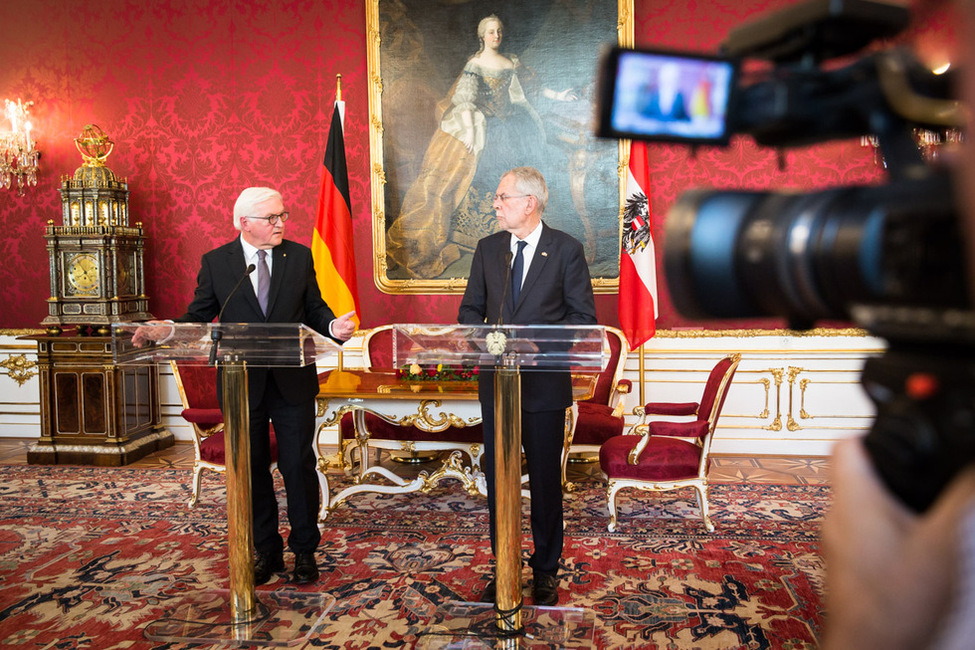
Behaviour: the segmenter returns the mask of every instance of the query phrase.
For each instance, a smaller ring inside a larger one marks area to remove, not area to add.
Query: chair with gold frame
[[[622,377],[629,348],[624,332],[616,328],[605,327],[611,351],[610,359],[604,371],[599,374],[592,396],[586,400],[575,402],[568,412],[569,421],[566,431],[565,447],[562,460],[562,485],[566,492],[575,490],[575,486],[566,479],[566,464],[575,460],[588,461],[587,454],[597,455],[604,441],[622,434],[624,427],[624,397],[631,390],[631,381]]]
[[[710,464],[709,452],[714,432],[733,377],[741,360],[741,355],[736,353],[722,358],[711,371],[700,402],[678,403],[648,403],[636,411],[643,417],[626,435],[616,436],[605,442],[600,449],[600,465],[608,480],[607,499],[610,518],[608,529],[611,533],[617,529],[616,495],[621,489],[630,487],[651,492],[658,492],[689,487],[695,489],[705,528],[710,533],[715,529],[709,513],[707,472]],[[695,419],[680,422],[651,420],[652,416],[689,416]]]
[[[170,361],[172,370],[183,408],[181,416],[192,425],[194,452],[192,495],[188,503],[189,507],[195,507],[198,501],[201,488],[203,470],[210,470],[219,473],[225,473],[226,469],[225,459],[224,420],[217,396],[216,379],[217,371],[215,367],[205,365],[187,364]],[[277,466],[277,444],[275,435],[272,427],[270,434],[271,453],[273,461],[271,467],[272,472]]]

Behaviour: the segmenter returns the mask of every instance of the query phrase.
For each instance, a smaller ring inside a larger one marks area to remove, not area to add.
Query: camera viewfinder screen
[[[636,138],[708,143],[725,143],[728,139],[727,111],[736,73],[735,62],[726,60],[627,50],[620,50],[618,56],[613,94],[607,127],[619,136]]]

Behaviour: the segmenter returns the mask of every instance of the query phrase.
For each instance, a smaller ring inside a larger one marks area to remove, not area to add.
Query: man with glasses
[[[316,279],[310,248],[283,238],[288,215],[279,192],[269,188],[253,187],[243,190],[234,206],[233,225],[241,234],[232,241],[203,255],[193,301],[177,322],[211,322],[219,313],[223,322],[252,323],[256,322],[301,323],[340,342],[348,340],[356,329],[352,311],[337,318],[323,300]],[[320,499],[314,444],[315,398],[319,389],[315,365],[298,368],[248,368],[248,382],[254,543],[257,555],[254,567],[256,585],[267,583],[275,572],[284,571],[283,540],[279,532],[279,512],[270,468],[271,458],[269,427],[273,423],[278,449],[278,467],[284,479],[290,528],[288,546],[295,556],[293,582],[300,584],[316,581],[319,575],[315,553],[321,537],[317,524]],[[137,345],[169,336],[172,328],[150,326],[137,330],[132,342]],[[253,264],[250,281],[239,286]]]
[[[572,237],[541,222],[549,194],[543,176],[532,167],[518,167],[503,174],[493,204],[501,231],[478,241],[466,290],[459,310],[458,321],[463,324],[558,324],[593,325],[597,322],[591,280],[582,244]],[[534,371],[521,374],[521,418],[523,447],[528,467],[534,552],[528,564],[533,568],[532,596],[535,606],[552,606],[558,603],[558,571],[563,545],[563,520],[561,478],[561,464],[565,411],[572,404],[571,377],[568,371]],[[495,525],[494,374],[481,371],[479,382],[485,449],[481,463],[487,480],[492,552],[496,552]],[[496,584],[492,578],[481,597],[482,602],[495,602]]]

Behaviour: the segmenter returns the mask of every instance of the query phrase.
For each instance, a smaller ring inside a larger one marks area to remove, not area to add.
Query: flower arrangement
[[[414,363],[398,369],[397,374],[399,378],[411,381],[474,381],[478,379],[479,370],[477,366],[469,365],[455,366],[440,364],[422,365]]]

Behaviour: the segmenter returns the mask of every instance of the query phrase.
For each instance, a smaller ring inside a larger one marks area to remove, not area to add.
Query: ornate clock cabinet
[[[145,239],[141,223],[129,226],[128,181],[119,178],[104,164],[114,145],[97,126],[88,125],[76,142],[84,164],[60,182],[63,226],[49,221],[45,231],[50,268],[51,296],[48,300],[48,315],[41,323],[47,327],[47,336],[29,337],[37,341],[41,391],[41,437],[28,451],[28,462],[40,464],[76,463],[113,466],[130,463],[151,452],[172,445],[174,436],[160,425],[157,369],[119,369],[113,363],[110,331],[111,323],[152,319],[145,290],[143,255]]]

